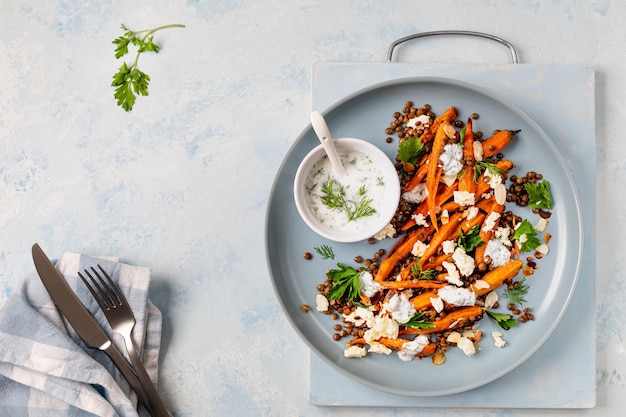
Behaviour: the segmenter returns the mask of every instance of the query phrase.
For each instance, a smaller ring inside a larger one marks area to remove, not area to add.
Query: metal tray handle
[[[513,63],[518,64],[518,55],[514,45],[503,39],[489,34],[478,32],[454,30],[447,30],[445,31],[438,31],[426,32],[410,35],[399,39],[395,41],[390,45],[387,56],[388,62],[392,62],[393,52],[396,47],[402,43],[415,39],[431,36],[446,35],[459,35],[480,37],[496,41],[504,45],[509,49]]]

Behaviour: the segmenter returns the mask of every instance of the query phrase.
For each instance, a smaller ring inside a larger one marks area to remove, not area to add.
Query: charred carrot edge
[[[393,338],[382,337],[376,341],[391,349],[398,351],[400,351],[405,343],[411,341],[407,339],[397,338],[393,339]],[[430,343],[425,346],[421,352],[415,356],[423,357],[432,355],[436,350],[436,344]],[[366,345],[367,343],[364,338],[356,338],[348,343],[349,346],[356,345]]]
[[[418,312],[426,310],[432,309],[432,304],[429,298],[438,298],[437,291],[428,291],[411,298],[410,301]]]
[[[399,334],[425,334],[438,332],[450,329],[450,326],[455,325],[454,327],[462,327],[481,318],[483,314],[483,308],[478,305],[458,308],[452,311],[442,318],[430,323],[435,327],[429,328],[422,328],[418,329],[408,328],[402,330]],[[454,324],[458,322],[458,326]]]
[[[404,192],[412,190],[419,184],[423,181],[427,174],[428,170],[428,164],[424,163],[428,160],[428,155],[425,155],[421,160],[418,166],[410,180],[406,183],[402,190]]]
[[[426,143],[433,139],[437,131],[441,125],[447,123],[452,124],[458,115],[458,110],[454,107],[450,107],[443,113],[439,116],[434,119],[428,131],[420,138],[423,143]]]
[[[420,214],[426,216],[428,213],[428,207],[426,199],[424,202],[420,203],[416,209],[414,210],[413,214],[402,227],[402,230],[405,231],[411,228],[416,224],[415,220],[413,216]],[[438,196],[437,205],[442,205],[451,198],[453,197],[453,193],[457,190],[458,185],[459,184],[455,182],[454,184],[448,187],[444,185],[442,186],[446,188],[438,192]]]

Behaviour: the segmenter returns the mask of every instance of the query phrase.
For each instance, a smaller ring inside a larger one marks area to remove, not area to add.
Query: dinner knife
[[[148,399],[141,385],[137,376],[132,368],[104,331],[87,310],[63,277],[43,251],[39,245],[35,243],[32,248],[32,256],[38,275],[56,306],[88,347],[98,349],[106,353],[123,375],[151,415],[153,415]]]

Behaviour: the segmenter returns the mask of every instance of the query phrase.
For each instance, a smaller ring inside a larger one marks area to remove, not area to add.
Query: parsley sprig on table
[[[129,53],[129,45],[134,45],[137,49],[134,61],[129,65],[124,61],[113,77],[112,85],[115,89],[114,97],[117,99],[117,104],[126,111],[131,111],[138,95],[148,96],[149,75],[141,71],[137,66],[140,55],[145,52],[151,52],[158,53],[160,48],[154,41],[154,33],[167,28],[180,27],[185,27],[184,25],[178,24],[165,25],[150,29],[138,31],[133,31],[122,24],[121,28],[124,30],[124,35],[115,39],[112,43],[116,45],[115,52],[115,57],[118,59]]]
[[[322,186],[322,193],[321,200],[324,205],[331,209],[335,209],[346,213],[350,222],[360,218],[373,215],[377,211],[371,206],[372,200],[367,197],[365,186],[361,186],[358,192],[358,199],[350,199],[346,200],[346,195],[344,187],[333,179],[329,178]]]

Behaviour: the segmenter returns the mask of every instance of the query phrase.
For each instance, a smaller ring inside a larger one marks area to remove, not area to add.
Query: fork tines
[[[103,268],[98,263],[97,267],[99,268],[100,272],[93,267],[90,268],[91,272],[87,269],[84,270],[85,275],[90,279],[88,279],[80,272],[77,273],[89,290],[99,303],[103,309],[109,309],[116,308],[116,306],[122,304],[122,301],[115,290],[115,284]]]

